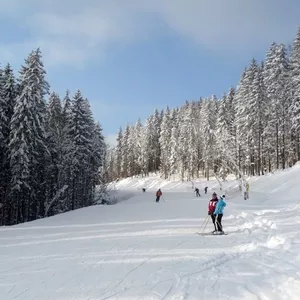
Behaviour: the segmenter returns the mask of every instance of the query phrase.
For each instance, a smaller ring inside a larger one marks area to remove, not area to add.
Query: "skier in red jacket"
[[[208,215],[210,215],[215,228],[214,232],[217,231],[217,228],[215,222],[216,215],[215,217],[214,213],[218,199],[217,194],[215,192],[212,194],[212,198],[209,202],[208,207]]]
[[[160,198],[162,195],[161,189],[159,189],[156,193],[156,202],[158,203],[160,199]]]

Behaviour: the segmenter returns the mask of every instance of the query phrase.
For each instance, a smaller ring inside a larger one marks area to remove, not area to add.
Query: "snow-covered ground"
[[[168,182],[155,178],[123,180],[115,184],[119,194],[126,193],[132,197],[115,205],[90,207],[46,219],[11,227],[0,228],[0,299],[7,300],[15,299],[30,300],[89,300],[114,299],[125,300],[150,299],[198,300],[205,299],[260,299],[265,300],[290,299],[300,299],[300,164],[291,169],[250,180],[250,200],[244,201],[237,189],[236,181],[231,181],[224,184],[227,196],[227,205],[223,222],[224,228],[228,235],[218,236],[201,236],[196,234],[207,215],[207,206],[208,198],[213,190],[220,192],[216,181],[208,182],[209,194],[203,196],[203,189],[207,182],[199,182],[193,183],[200,188],[202,198],[196,198],[192,189],[192,183]],[[158,187],[162,188],[164,196],[160,203],[155,203],[155,191]],[[206,231],[212,230],[213,226],[209,221]],[[140,192],[143,186],[148,188],[146,193]]]

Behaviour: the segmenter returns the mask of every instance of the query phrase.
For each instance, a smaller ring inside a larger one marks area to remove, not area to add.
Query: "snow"
[[[245,202],[238,190],[238,183],[233,180],[224,183],[227,199],[223,224],[228,235],[218,236],[201,236],[196,234],[207,216],[207,204],[212,191],[220,192],[217,180],[193,182],[199,188],[202,197],[198,198],[194,195],[191,182],[165,181],[154,176],[143,179],[139,178],[122,180],[112,185],[120,195],[127,195],[128,200],[113,205],[95,206],[16,226],[0,228],[0,273],[1,299],[44,300],[95,300],[114,299],[125,300],[150,299],[191,300],[210,299],[272,299],[299,299],[300,291],[300,203],[299,191],[300,164],[291,169],[250,179],[250,199]],[[157,188],[162,188],[163,198],[159,203],[155,203],[155,192]],[[207,184],[209,188],[209,195],[204,195],[203,190]],[[209,221],[206,231],[212,230],[213,226]],[[142,193],[141,187],[147,187],[146,193]]]

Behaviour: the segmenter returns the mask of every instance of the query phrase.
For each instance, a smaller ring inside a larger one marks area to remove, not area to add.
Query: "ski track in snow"
[[[290,300],[299,299],[300,291],[300,217],[297,180],[300,176],[300,168],[297,166],[288,172],[278,173],[253,180],[250,192],[250,200],[244,201],[237,191],[234,181],[227,182],[227,205],[223,222],[225,230],[229,234],[222,236],[200,236],[196,234],[207,215],[208,194],[198,198],[194,197],[190,184],[168,183],[162,188],[166,202],[154,203],[154,193],[158,183],[154,179],[147,179],[149,189],[144,194],[135,187],[144,185],[135,179],[119,182],[123,189],[131,190],[132,198],[113,206],[99,206],[87,208],[45,219],[16,226],[0,228],[0,277],[1,299],[44,300],[102,300],[106,299],[189,300],[233,299]],[[283,180],[291,190],[288,194],[280,184]],[[210,231],[213,227],[209,218],[206,231]],[[194,183],[202,188],[206,182]],[[217,184],[211,181],[209,185]]]

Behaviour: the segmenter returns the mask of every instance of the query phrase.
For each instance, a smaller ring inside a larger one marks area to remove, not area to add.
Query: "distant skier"
[[[145,192],[146,192],[146,188],[143,188],[142,191]]]
[[[204,190],[205,194],[207,194],[208,187],[205,187]]]
[[[160,199],[160,198],[162,195],[161,189],[158,189],[157,193],[156,191],[156,202],[158,203]]]
[[[195,192],[197,197],[201,197],[200,192],[199,194],[199,189],[197,188],[195,188]]]
[[[217,195],[215,192],[212,194],[212,198],[209,202],[208,207],[208,215],[210,215],[212,220],[212,222],[214,225],[215,230],[212,232],[216,232],[217,231],[216,222],[216,217],[214,213],[215,211],[216,206],[218,201]]]
[[[249,184],[247,181],[245,185],[244,200],[250,199],[249,198]]]
[[[223,232],[222,221],[223,213],[224,209],[226,206],[226,202],[223,200],[225,199],[225,195],[222,195],[218,201],[217,202],[214,212],[215,220],[217,227],[217,232],[221,234],[225,232]]]

